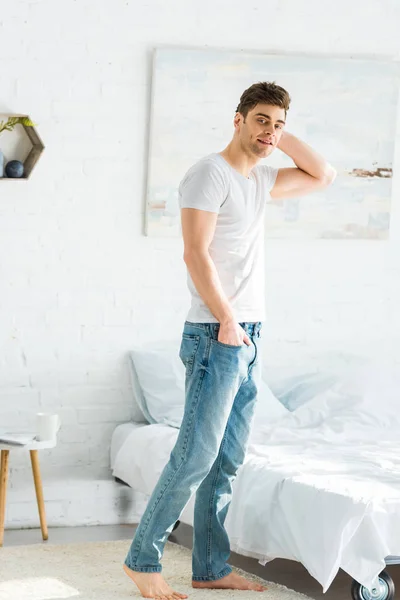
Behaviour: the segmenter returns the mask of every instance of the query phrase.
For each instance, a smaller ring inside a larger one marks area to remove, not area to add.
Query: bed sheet
[[[400,372],[384,366],[367,366],[360,369],[270,426],[267,421],[253,423],[250,442],[244,465],[240,468],[234,484],[234,492],[226,523],[233,551],[258,558],[263,564],[277,557],[298,560],[327,591],[340,567],[365,587],[371,588],[389,556],[400,556],[400,413],[398,409],[400,394]],[[139,491],[150,495],[176,441],[178,430],[164,425],[148,425],[130,432],[115,459],[114,474]],[[193,498],[180,516],[183,522],[193,524]]]
[[[117,426],[112,434],[110,452],[110,465],[112,470],[114,468],[115,460],[119,452],[127,439],[131,433],[144,426],[148,424],[140,422],[140,423],[130,421],[132,422],[123,423]]]

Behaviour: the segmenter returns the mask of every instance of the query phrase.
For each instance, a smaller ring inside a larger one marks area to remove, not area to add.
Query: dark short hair
[[[257,104],[262,103],[280,107],[284,109],[286,114],[290,104],[291,99],[288,92],[280,86],[275,84],[275,82],[260,82],[252,85],[242,93],[239,104],[236,111],[246,117],[249,111],[253,109]]]

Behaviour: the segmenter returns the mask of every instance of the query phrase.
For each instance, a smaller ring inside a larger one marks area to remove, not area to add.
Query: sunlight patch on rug
[[[76,597],[80,595],[78,590],[54,578],[48,577],[22,578],[0,582],[0,599],[31,600],[59,600]]]

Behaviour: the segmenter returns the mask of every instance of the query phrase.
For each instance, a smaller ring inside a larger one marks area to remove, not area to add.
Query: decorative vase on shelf
[[[0,178],[4,177],[4,169],[8,178],[20,178],[24,176],[24,164],[20,161],[13,160],[7,163],[6,168],[4,168],[4,155],[0,149]],[[6,121],[0,120],[0,135],[5,131],[13,131],[16,125],[22,125],[25,130],[29,127],[33,127],[35,125],[27,115],[21,115],[17,116],[9,115]],[[40,147],[40,152],[45,148],[35,132],[35,137],[37,140],[32,143],[36,150]],[[36,160],[33,161],[34,165],[38,157],[36,151]],[[32,170],[32,163],[31,161],[30,170]],[[30,134],[28,137],[31,138]]]
[[[19,178],[23,177],[24,173],[24,166],[22,162],[18,160],[12,160],[6,163],[5,170],[6,176],[9,178]]]

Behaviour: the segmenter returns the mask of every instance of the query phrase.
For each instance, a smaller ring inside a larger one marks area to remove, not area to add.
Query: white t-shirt
[[[278,169],[270,166],[260,165],[253,168],[248,178],[239,173],[217,152],[205,157],[193,165],[185,175],[179,186],[179,203],[181,208],[191,208],[218,213],[215,233],[209,248],[209,253],[215,265],[224,291],[233,309],[236,322],[252,322],[263,321],[265,317],[264,284],[264,215],[266,202],[271,199],[270,192],[276,180]],[[198,293],[188,271],[188,286],[192,296],[191,307],[186,319],[191,322],[218,322]]]

